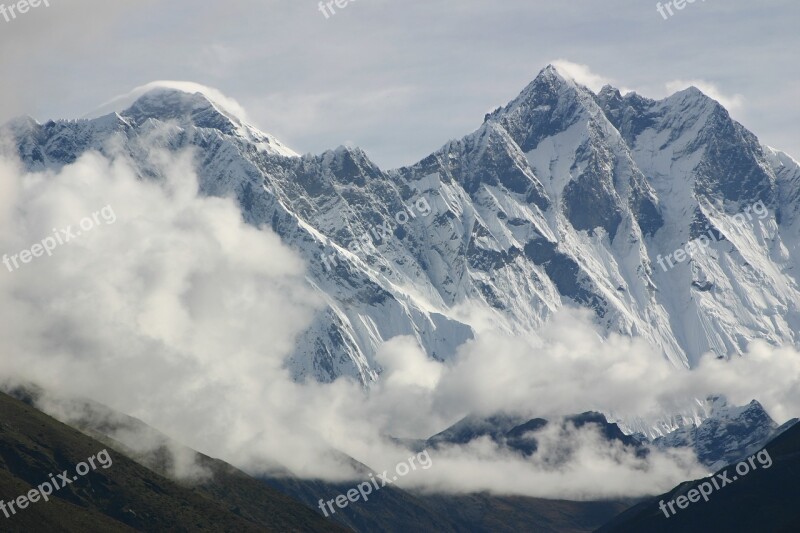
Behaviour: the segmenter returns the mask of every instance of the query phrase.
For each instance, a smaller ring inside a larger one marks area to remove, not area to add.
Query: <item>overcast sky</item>
[[[334,448],[374,467],[396,464],[399,445],[384,436],[427,437],[469,413],[507,412],[549,417],[594,409],[647,420],[676,409],[682,399],[723,393],[737,406],[757,397],[779,423],[800,412],[800,353],[755,342],[747,356],[728,362],[709,357],[688,378],[637,339],[614,336],[604,342],[591,323],[591,311],[557,313],[536,336],[482,335],[462,347],[452,365],[429,360],[410,337],[385,343],[375,358],[385,373],[368,395],[359,384],[344,380],[329,384],[294,382],[283,364],[299,333],[311,325],[322,302],[308,285],[301,258],[269,230],[246,225],[234,200],[198,195],[191,155],[146,151],[165,183],[142,181],[124,159],[89,154],[57,171],[31,175],[0,158],[0,250],[24,250],[50,231],[97,209],[114,207],[114,219],[58,251],[59,261],[38,261],[12,276],[0,276],[0,337],[11,357],[0,357],[0,377],[43,384],[49,390],[84,395],[139,418],[202,451],[251,468],[273,459],[305,477],[332,479],[353,473],[331,457]],[[479,126],[486,112],[511,100],[549,62],[594,89],[608,82],[658,98],[693,83],[719,99],[764,141],[800,157],[797,0],[697,0],[665,21],[653,2],[578,0],[357,0],[326,19],[315,0],[49,0],[50,7],[40,6],[6,22],[0,13],[0,122],[25,113],[38,119],[82,117],[117,96],[155,80],[185,80],[216,88],[243,106],[250,121],[300,152],[319,152],[346,142],[361,146],[384,168],[412,163]],[[570,468],[516,459],[487,441],[440,451],[429,474],[407,482],[447,490],[474,490],[564,498],[642,496],[699,476],[698,466],[655,450],[645,458],[604,444],[592,430],[580,430]],[[539,442],[557,458],[563,455],[562,443],[552,436]],[[229,316],[260,316],[258,329]]]
[[[50,7],[40,6],[8,22],[0,15],[0,122],[25,113],[39,120],[80,117],[118,95],[154,80],[186,80],[217,88],[244,106],[253,125],[273,134],[298,152],[319,152],[348,142],[362,147],[384,169],[415,162],[454,138],[459,138],[478,127],[487,111],[514,98],[546,64],[556,61],[592,85],[607,82],[657,98],[693,82],[730,106],[731,113],[765,142],[800,158],[800,137],[797,126],[800,113],[800,31],[800,4],[795,0],[697,0],[665,21],[656,9],[656,2],[640,0],[575,0],[556,2],[517,0],[354,0],[327,19],[315,0],[236,0],[223,2],[204,0],[50,0]]]

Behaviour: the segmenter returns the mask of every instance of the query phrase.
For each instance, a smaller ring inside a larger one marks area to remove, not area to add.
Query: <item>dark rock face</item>
[[[635,450],[638,455],[645,456],[649,453],[640,440],[634,437],[626,435],[616,424],[608,422],[603,414],[595,412],[587,412],[581,414],[568,416],[554,422],[541,418],[527,420],[514,416],[499,414],[484,418],[473,416],[468,416],[442,432],[416,445],[419,449],[443,447],[453,445],[464,445],[482,437],[488,437],[497,444],[528,457],[536,453],[539,448],[536,433],[555,423],[562,435],[565,451],[571,446],[567,430],[574,427],[578,429],[591,426],[599,430],[602,436],[609,441],[616,441]]]

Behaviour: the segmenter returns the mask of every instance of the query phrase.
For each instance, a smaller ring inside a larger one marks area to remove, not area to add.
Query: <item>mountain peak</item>
[[[569,99],[575,98],[580,90],[579,86],[569,78],[561,74],[554,65],[549,65],[538,73],[536,77],[526,86],[516,98],[503,108],[498,109],[488,115],[487,118],[501,116],[522,108],[536,109],[545,104],[554,106],[563,96],[570,95]]]
[[[206,94],[200,91],[190,92],[171,87],[153,87],[140,96],[126,109],[120,113],[124,116],[133,118],[139,123],[151,118],[163,121],[175,120],[182,124],[191,123],[199,127],[214,128],[228,134],[233,134],[237,128],[243,125],[243,121],[233,113],[225,109],[223,105],[218,105]]]
[[[703,107],[710,106],[726,109],[722,104],[712,97],[708,95],[696,86],[693,85],[676,92],[665,99],[665,101],[674,102],[681,102],[685,105],[691,105]]]
[[[567,77],[562,76],[558,69],[553,63],[549,64],[541,70],[538,76],[542,76],[557,77],[564,79]]]
[[[295,157],[299,155],[279,141],[275,137],[256,128],[249,124],[245,110],[238,102],[216,89],[193,82],[183,81],[155,81],[135,88],[128,93],[114,98],[87,115],[83,118],[95,118],[115,113],[140,123],[150,119],[176,122],[182,127],[191,126],[214,129],[228,135],[241,137],[256,145],[259,150],[278,155]]]
[[[610,97],[616,99],[622,98],[621,91],[615,87],[609,84],[603,86],[598,94],[598,97],[602,98],[606,97]],[[633,94],[632,92],[628,94]]]
[[[577,85],[573,79],[568,75],[561,72],[554,64],[549,64],[537,74],[531,85],[540,85],[547,84],[554,87],[569,86],[575,87]]]
[[[548,65],[523,89],[517,97],[504,107],[498,109],[485,116],[484,122],[499,122],[524,152],[528,152],[537,146],[539,141],[548,136],[554,135],[561,127],[565,128],[573,124],[583,116],[588,116],[594,113],[597,108],[594,93],[563,74],[553,65]]]
[[[235,100],[227,96],[218,90],[198,83],[186,81],[164,81],[154,81],[137,87],[126,93],[115,97],[87,115],[83,118],[94,118],[114,112],[121,112],[131,106],[139,99],[151,93],[150,98],[157,94],[166,95],[172,95],[175,99],[180,95],[184,95],[184,99],[202,106],[205,105],[202,100],[206,101],[229,117],[237,119],[241,122],[247,121],[246,113],[243,107]]]

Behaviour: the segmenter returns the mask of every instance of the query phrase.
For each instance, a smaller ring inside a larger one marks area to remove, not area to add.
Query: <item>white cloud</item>
[[[613,80],[596,73],[592,72],[589,66],[568,61],[564,59],[558,59],[551,62],[563,76],[569,77],[578,83],[587,87],[596,93],[600,91],[604,85],[614,85]]]
[[[416,342],[408,337],[398,337],[385,343],[376,355],[377,362],[383,366],[385,375],[384,382],[389,386],[402,386],[420,387],[430,390],[434,389],[438,383],[443,372],[443,364],[428,358],[417,346]]]
[[[589,500],[638,496],[666,491],[685,480],[701,477],[706,473],[688,450],[653,451],[646,457],[639,457],[631,450],[616,442],[608,442],[591,424],[578,429],[568,424],[564,429],[558,424],[550,424],[536,433],[537,453],[526,459],[501,448],[488,438],[477,439],[465,446],[450,446],[431,452],[433,467],[422,475],[411,476],[406,480],[409,486],[429,490],[463,493],[487,491],[502,495],[524,494],[532,497],[559,498],[574,500]]]
[[[548,418],[597,409],[627,417],[657,417],[692,398],[720,392],[741,403],[757,397],[779,421],[800,412],[800,355],[788,348],[777,350],[756,342],[744,358],[727,363],[708,358],[696,372],[675,369],[643,341],[615,335],[603,341],[585,311],[562,310],[538,333],[520,337],[485,330],[448,364],[430,361],[411,338],[395,338],[384,345],[377,359],[385,366],[381,382],[368,392],[355,382],[341,379],[331,384],[295,383],[282,365],[321,303],[304,279],[304,263],[270,231],[246,226],[233,200],[199,197],[191,153],[169,157],[150,147],[151,163],[164,176],[161,181],[141,180],[124,155],[108,159],[92,152],[58,171],[27,174],[16,163],[0,160],[0,220],[0,252],[13,254],[106,205],[113,206],[117,219],[12,272],[0,270],[0,336],[5,341],[0,376],[38,383],[59,393],[85,396],[136,417],[192,447],[247,468],[278,462],[301,476],[341,479],[354,477],[352,467],[330,452],[337,449],[381,471],[408,457],[409,452],[386,437],[430,437],[468,413],[485,414],[501,411]],[[570,435],[574,448],[570,461],[555,471],[482,442],[433,454],[434,467],[403,480],[412,486],[577,498],[644,494],[664,490],[697,471],[697,465],[681,454],[654,454],[644,461],[612,444],[600,443],[590,431]],[[192,472],[190,465],[179,464],[183,472]]]

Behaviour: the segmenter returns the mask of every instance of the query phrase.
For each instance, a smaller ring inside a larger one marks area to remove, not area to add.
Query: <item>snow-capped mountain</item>
[[[236,196],[247,223],[269,226],[309,263],[308,281],[328,303],[302,337],[289,364],[295,376],[329,381],[346,374],[368,384],[380,377],[375,351],[382,342],[397,335],[412,335],[431,357],[445,361],[476,332],[457,309],[471,306],[491,311],[499,326],[511,332],[529,331],[568,302],[589,308],[605,331],[645,337],[677,366],[692,367],[707,350],[726,357],[741,353],[751,339],[764,339],[774,344],[800,345],[798,266],[800,262],[800,164],[787,155],[762,145],[719,104],[693,88],[659,101],[605,87],[598,95],[547,67],[514,101],[486,116],[478,130],[445,146],[414,165],[390,171],[379,169],[361,149],[341,147],[318,155],[298,155],[269,134],[261,133],[205,94],[162,88],[145,93],[126,109],[94,119],[40,123],[26,117],[5,125],[24,164],[31,170],[61,167],[88,150],[108,151],[111,141],[131,155],[143,177],[157,176],[144,154],[154,144],[172,151],[195,147],[202,194]],[[674,252],[704,235],[710,236],[708,250],[680,263]]]
[[[793,425],[797,420],[792,420],[779,427],[755,399],[745,406],[729,406],[723,398],[709,398],[710,415],[698,425],[686,424],[675,431],[652,441],[655,446],[662,449],[668,448],[689,447],[695,451],[699,461],[713,471],[717,470],[728,464],[734,463],[761,448],[768,442]]]

